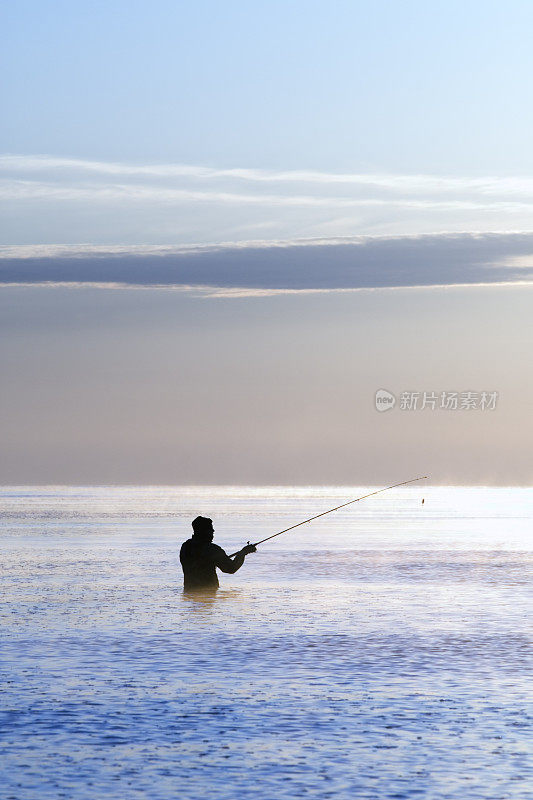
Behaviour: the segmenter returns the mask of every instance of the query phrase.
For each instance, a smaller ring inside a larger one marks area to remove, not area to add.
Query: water
[[[193,800],[248,798],[449,798],[519,799],[532,797],[530,665],[529,629],[533,489],[453,489],[416,486],[397,490],[364,501],[265,544],[235,576],[222,575],[218,596],[190,597],[182,595],[177,545],[190,534],[190,520],[198,514],[213,516],[217,542],[230,551],[366,491],[367,487],[248,488],[3,488],[0,492],[2,558],[1,767],[2,796],[7,800],[132,798]]]

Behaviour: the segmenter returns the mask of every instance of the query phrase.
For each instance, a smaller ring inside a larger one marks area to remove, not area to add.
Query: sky
[[[270,2],[23,1],[3,5],[1,24],[4,123],[0,132],[0,431],[1,443],[0,482],[7,484],[234,483],[379,484],[428,473],[434,483],[528,485],[533,477],[530,422],[533,272],[533,106],[531,99],[533,5],[528,2]],[[381,388],[396,396],[395,408],[377,411],[374,394]],[[406,408],[406,393],[425,403],[426,408]],[[458,409],[440,407],[456,391]],[[490,394],[498,393],[494,408],[482,407]],[[460,407],[470,391],[476,408]]]

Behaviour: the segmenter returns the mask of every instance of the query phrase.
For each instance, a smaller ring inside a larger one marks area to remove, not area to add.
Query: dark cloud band
[[[249,244],[191,247],[143,248],[61,247],[5,248],[0,254],[0,284],[70,283],[151,286],[215,287],[222,289],[241,288],[262,290],[318,290],[502,283],[533,280],[533,233],[444,234],[392,237],[360,237],[344,240]]]

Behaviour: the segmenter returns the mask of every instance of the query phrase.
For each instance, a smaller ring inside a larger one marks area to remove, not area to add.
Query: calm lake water
[[[223,575],[217,596],[191,597],[182,593],[178,551],[197,513],[214,518],[215,541],[229,552],[371,489],[366,487],[158,488],[3,487],[0,491],[2,560],[1,763],[2,797],[7,800],[135,798],[188,800],[266,798],[410,798],[514,800],[533,797],[531,750],[531,562],[533,489],[433,488],[417,485],[367,499],[263,545],[236,575]]]

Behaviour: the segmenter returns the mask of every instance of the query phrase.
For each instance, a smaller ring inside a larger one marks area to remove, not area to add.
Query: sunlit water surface
[[[190,533],[190,520],[199,513],[214,518],[217,542],[229,552],[370,489],[357,488],[5,488],[0,491],[2,558],[2,702],[1,779],[6,800],[44,798],[180,798],[184,800],[251,798],[479,798],[532,798],[530,661],[529,634],[533,490],[428,488],[419,485],[373,497],[264,544],[236,576],[223,575],[217,596],[185,596],[182,591],[177,547]]]

